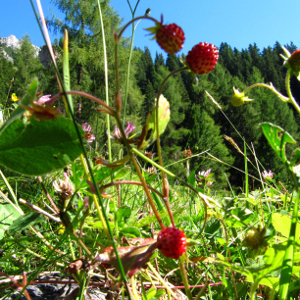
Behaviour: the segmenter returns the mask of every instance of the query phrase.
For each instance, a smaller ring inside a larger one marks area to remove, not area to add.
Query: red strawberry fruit
[[[191,70],[195,73],[200,75],[208,73],[214,69],[216,64],[219,57],[219,52],[216,46],[206,43],[200,43],[196,45],[188,52],[188,54],[186,57],[186,63]]]
[[[156,40],[160,47],[168,53],[173,54],[179,51],[183,48],[183,44],[185,40],[185,38],[183,30],[179,26],[174,23],[166,25],[163,25],[163,16],[160,23],[158,22],[157,21],[156,26],[145,29],[149,31],[154,35],[153,39],[157,38],[156,39]]]
[[[184,232],[176,228],[170,227],[168,227],[159,232],[157,239],[157,247],[161,252],[164,256],[171,258],[178,259],[186,250],[186,238]]]
[[[156,34],[156,38],[157,42],[161,48],[170,54],[173,54],[179,51],[183,48],[183,45],[185,38],[183,30],[177,25],[174,22],[173,24],[165,25],[161,25],[159,29]]]
[[[288,59],[288,62],[291,67],[295,72],[299,72],[300,70],[300,50],[298,49],[299,50],[295,50]]]

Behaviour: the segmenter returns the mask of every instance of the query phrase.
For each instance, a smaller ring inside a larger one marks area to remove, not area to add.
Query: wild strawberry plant
[[[292,136],[278,126],[268,123],[261,124],[265,137],[287,168],[294,186],[293,194],[281,192],[276,185],[271,169],[260,174],[263,190],[249,192],[246,154],[245,159],[246,187],[243,201],[232,192],[230,199],[209,197],[209,187],[214,183],[212,170],[204,170],[196,175],[195,171],[190,172],[187,162],[187,182],[164,167],[160,138],[170,121],[170,103],[162,94],[162,89],[170,77],[179,72],[190,71],[201,80],[201,75],[213,71],[219,57],[218,49],[212,44],[201,42],[193,47],[188,53],[181,69],[171,72],[161,83],[153,109],[149,114],[141,131],[137,132],[135,125],[128,122],[126,126],[119,81],[118,47],[124,30],[135,21],[146,20],[153,22],[155,26],[148,28],[162,49],[171,55],[182,49],[185,38],[183,30],[176,23],[166,24],[147,15],[132,19],[120,32],[114,34],[116,83],[113,106],[87,93],[73,90],[70,84],[68,53],[68,31],[65,32],[63,75],[57,68],[39,0],[37,0],[44,36],[53,60],[60,94],[40,96],[38,80],[32,82],[24,98],[20,100],[14,93],[11,98],[19,104],[0,130],[0,165],[23,175],[36,176],[49,203],[34,205],[23,199],[19,199],[1,171],[1,175],[9,195],[0,195],[9,204],[5,216],[12,224],[0,232],[2,240],[6,241],[8,249],[16,242],[13,236],[27,229],[31,229],[32,249],[26,250],[42,261],[36,264],[28,262],[37,269],[28,278],[24,272],[22,285],[9,275],[10,265],[6,262],[1,273],[12,284],[6,288],[24,288],[43,269],[48,269],[47,261],[65,271],[80,287],[72,297],[82,298],[87,292],[87,287],[95,284],[93,277],[105,278],[104,283],[124,298],[145,299],[204,299],[207,288],[209,299],[255,299],[260,295],[269,299],[290,299],[300,291],[293,279],[297,278],[300,257],[298,249],[298,230],[299,176],[298,164],[300,150],[296,149],[290,161],[284,151],[287,143],[296,143]],[[98,112],[107,116],[109,161],[100,154],[93,157],[89,151],[89,145],[95,138],[92,126],[86,123],[77,125],[74,115],[72,95],[79,95],[99,104]],[[286,82],[287,96],[280,94],[272,84],[257,83],[240,92],[235,87],[231,102],[233,106],[241,106],[251,100],[245,95],[254,87],[265,87],[274,92],[281,100],[292,104],[300,114],[300,109],[292,95],[290,87],[290,77],[294,75],[299,79],[299,49],[291,54],[285,49],[284,66],[288,68]],[[54,239],[41,232],[47,231],[40,219],[53,221],[56,234]],[[268,202],[278,198],[282,200],[286,214],[279,214]],[[122,153],[113,161],[110,144],[111,140],[122,146]],[[65,105],[65,113],[61,112],[54,104],[62,97]],[[156,141],[157,155],[145,150]],[[176,207],[178,197],[189,204],[188,208],[182,206]],[[62,171],[64,175],[54,181],[52,173]],[[187,149],[183,158],[188,161],[194,155]],[[170,177],[180,183],[179,187],[169,185]],[[111,117],[117,124],[111,134],[110,127]],[[30,207],[31,212],[23,212],[20,203]],[[133,203],[131,207],[122,203],[126,197]],[[222,110],[216,101],[208,94],[215,105]],[[143,281],[149,281],[151,287],[144,285]],[[182,214],[187,208],[190,213]],[[98,1],[101,21],[101,7]],[[185,293],[178,291],[184,288]]]

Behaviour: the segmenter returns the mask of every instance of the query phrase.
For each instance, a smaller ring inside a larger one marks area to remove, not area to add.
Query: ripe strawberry
[[[157,247],[161,252],[164,256],[172,258],[177,259],[186,251],[186,238],[184,232],[178,229],[172,227],[168,227],[159,232],[157,239]]]
[[[186,57],[186,63],[188,66],[194,73],[199,74],[204,74],[208,73],[214,69],[216,64],[219,57],[219,53],[218,49],[214,45],[206,43],[200,43],[196,45],[188,52],[188,54]]]
[[[179,51],[183,48],[183,45],[185,38],[183,30],[177,25],[173,23],[172,24],[166,25],[161,25],[158,30],[156,34],[156,38],[157,42],[161,48],[170,54],[173,54]]]
[[[185,38],[183,30],[179,26],[174,23],[166,25],[163,25],[163,16],[160,23],[156,22],[156,26],[145,29],[149,31],[154,35],[153,39],[157,38],[156,39],[156,40],[160,47],[168,53],[173,54],[179,51],[183,48],[183,45]]]

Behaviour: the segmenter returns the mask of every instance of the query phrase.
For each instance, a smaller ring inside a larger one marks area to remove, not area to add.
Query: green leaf
[[[43,220],[43,216],[35,212],[32,212],[21,216],[15,220],[11,226],[9,228],[8,233],[9,235],[13,235],[27,228],[32,225],[41,220]]]
[[[288,162],[286,156],[285,151],[285,147],[286,143],[288,143],[295,144],[296,142],[290,134],[280,127],[271,123],[264,123],[260,124],[262,128],[263,132],[269,143],[273,149],[281,159],[284,163]]]
[[[208,238],[212,238],[216,236],[221,234],[222,229],[221,228],[221,222],[217,219],[210,219],[207,223],[205,227],[204,233],[207,237]]]
[[[10,204],[1,202],[3,203],[0,203],[0,240],[3,238],[5,230],[7,230],[11,225],[20,215]]]
[[[155,299],[160,299],[160,297],[163,297],[166,293],[164,289],[158,289],[156,292]]]
[[[190,175],[189,176],[187,183],[188,181],[188,185],[189,184],[192,186],[194,186],[195,182],[196,182],[195,171],[196,170],[192,171]]]
[[[29,175],[42,175],[62,168],[69,164],[73,161],[83,152],[73,123],[71,120],[64,118],[57,118],[50,120],[37,121],[33,116],[30,123],[25,123],[21,120],[17,119],[7,126],[0,136],[0,164],[16,172]],[[79,128],[80,132],[83,134],[82,128]]]
[[[233,210],[231,210],[231,214],[232,214],[238,217],[242,222],[241,222],[234,218],[231,218],[225,221],[232,227],[236,227],[237,228],[245,225],[242,224],[249,224],[253,219],[255,217],[252,211],[248,209],[242,208],[236,208]]]
[[[119,168],[121,169],[116,170],[118,171],[114,173],[114,181],[124,178],[130,171],[132,169],[128,168],[124,168],[124,165]]]
[[[151,287],[147,293],[147,300],[149,300],[153,298],[156,294],[156,289],[153,287]]]
[[[140,230],[138,228],[132,227],[125,227],[119,231],[119,234],[132,238],[132,237],[135,238],[140,237]]]
[[[287,215],[277,213],[273,213],[272,216],[272,224],[277,232],[281,233],[283,236],[288,237],[289,237],[292,219]],[[297,225],[296,238],[297,239],[298,239],[300,235],[300,227],[298,226]]]
[[[118,222],[119,223],[124,219],[126,222],[127,217],[128,219],[131,213],[131,211],[130,207],[126,206],[124,206],[119,208],[118,208],[117,212],[117,216]]]
[[[139,141],[138,145],[138,149],[142,150],[146,148],[155,141],[157,136],[156,121],[156,102],[155,105],[153,109],[151,114],[148,115],[146,122],[146,124],[143,129],[144,133],[145,134],[141,134],[142,140]],[[158,112],[159,122],[159,135],[163,134],[167,126],[170,119],[170,105],[166,98],[165,99],[163,95],[160,95],[159,100]]]

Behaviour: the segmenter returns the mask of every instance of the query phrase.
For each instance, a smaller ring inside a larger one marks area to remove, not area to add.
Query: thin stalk
[[[244,94],[245,93],[252,89],[252,88],[259,87],[264,87],[269,89],[277,95],[282,101],[286,102],[290,102],[290,98],[287,97],[283,95],[275,89],[275,88],[271,83],[270,85],[262,83],[256,83],[248,87],[244,90]]]
[[[104,63],[105,77],[105,89],[106,101],[106,105],[109,106],[109,102],[108,85],[108,66],[107,62],[106,45],[104,28],[102,14],[101,6],[100,5],[100,1],[98,0],[98,4],[99,12],[100,19],[102,32],[103,48]],[[111,148],[110,129],[110,117],[108,113],[106,116],[107,131],[107,135],[108,139],[107,138],[108,148],[109,158],[109,162],[112,162],[112,152]]]
[[[128,95],[129,85],[129,81],[131,64],[133,48],[134,38],[136,27],[141,20],[141,18],[135,26],[133,22],[132,25],[132,30],[131,39],[129,56],[128,60],[127,71],[126,81],[125,88],[124,102],[123,109],[123,128],[125,125],[125,120],[127,104]],[[137,1],[136,5],[134,10],[132,10],[131,6],[129,1],[127,0],[127,2],[130,8],[132,15],[132,19],[134,19],[136,9],[138,5],[140,0]]]
[[[74,250],[72,243],[71,237],[69,233],[68,238],[68,240],[71,253],[72,259],[75,260],[76,258]]]
[[[42,180],[42,178],[43,177],[39,176],[38,179],[46,196],[49,201],[51,204],[56,213],[59,214],[59,212],[60,212],[55,203],[52,199],[45,186]]]
[[[118,44],[121,36],[123,32],[128,25],[134,21],[132,19],[121,31],[117,37],[117,34],[114,35],[115,45],[115,60],[116,82],[116,91],[115,98],[116,96],[115,102],[116,112],[114,115],[117,122],[117,125],[120,131],[125,145],[131,160],[133,163],[138,176],[139,177],[153,212],[161,228],[164,229],[165,227],[158,213],[151,195],[148,188],[145,180],[143,176],[135,158],[132,151],[132,147],[128,143],[120,117],[121,100],[120,96],[119,81],[118,55]]]
[[[247,151],[245,143],[245,140],[244,142],[244,155],[245,171],[245,190],[246,198],[249,198],[249,189],[248,174],[247,157]],[[248,202],[246,202],[246,207],[248,204]]]
[[[178,298],[168,285],[167,285],[165,281],[161,276],[155,269],[151,264],[150,262],[147,264],[150,269],[161,283],[166,290],[172,295],[173,299],[177,299]]]
[[[111,186],[126,185],[137,185],[142,186],[142,184],[141,182],[133,181],[125,180],[127,181],[119,181],[110,183],[102,186],[101,189],[105,190],[107,188]],[[149,189],[154,192],[160,197],[163,199],[164,195],[162,194],[158,191],[152,187],[148,185],[147,184],[148,189]]]
[[[138,20],[145,19],[147,19],[155,22],[156,23],[160,23],[159,21],[154,18],[153,18],[149,16],[143,15],[145,16],[137,17],[128,22],[121,30],[117,36],[118,41],[119,40],[124,32],[128,26]]]
[[[13,79],[11,81],[7,95],[7,98],[4,106],[4,111],[6,109],[5,108],[6,108],[9,97],[10,92],[12,85],[12,83],[14,79],[14,76]],[[9,108],[7,108],[8,116],[9,117],[10,117],[10,113]],[[4,117],[4,112],[3,110],[3,115]]]
[[[96,97],[93,96],[87,93],[80,91],[72,90],[70,91],[65,91],[66,95],[71,94],[78,95],[84,97],[85,97],[94,101],[105,107],[107,109],[107,113],[110,113],[111,115],[115,115],[115,111],[109,106],[105,103]],[[49,105],[51,104],[56,101],[56,100],[64,95],[64,92],[61,92],[51,97],[51,103],[49,101]]]
[[[162,92],[162,90],[165,84],[170,77],[175,74],[188,69],[188,67],[183,67],[183,68],[176,70],[167,75],[161,84],[159,90],[157,94],[156,107],[156,125],[157,143],[157,149],[159,160],[159,164],[163,167],[162,157],[161,150],[160,142],[159,127],[159,116],[158,112],[159,106],[159,99]],[[161,170],[161,177],[164,178],[164,172],[165,171]]]
[[[105,232],[108,239],[111,239],[108,229],[106,224],[105,219],[101,210],[95,194],[92,195],[93,201],[95,206],[99,217],[103,225],[103,228]],[[84,169],[85,174],[88,180],[90,181],[91,177],[90,179],[89,171],[87,166],[86,161],[83,155],[81,153],[80,158],[81,162]]]
[[[188,67],[184,67],[182,68],[174,71],[169,74],[166,77],[161,84],[157,95],[156,104],[155,116],[156,118],[156,131],[157,147],[157,151],[159,159],[159,163],[161,167],[163,167],[162,155],[161,150],[160,140],[159,127],[159,99],[162,92],[162,90],[165,84],[170,77],[175,74],[188,69]],[[170,207],[168,198],[166,198],[165,201],[166,206],[171,220],[174,227],[174,219],[171,208]],[[161,170],[162,186],[162,190],[165,191],[167,190],[167,185],[166,187],[167,180],[164,180],[165,178],[164,170],[162,169]]]
[[[176,179],[184,185],[189,188],[200,197],[200,198],[203,202],[205,210],[205,220],[203,226],[200,231],[199,234],[200,235],[203,231],[205,227],[207,218],[207,206],[209,206],[209,202],[215,204],[217,207],[222,208],[218,203],[211,198],[205,195],[198,191],[193,187],[177,176],[168,170],[164,168],[147,157],[135,148],[132,148],[132,151],[159,169],[164,171],[164,173]]]
[[[133,148],[128,144],[125,133],[124,132],[119,115],[116,115],[116,118],[117,124],[120,130],[124,142],[131,160],[133,162],[135,169],[144,189],[148,199],[149,203],[156,218],[162,229],[166,228],[165,227],[158,213],[156,208],[152,197],[150,193],[145,180],[141,172],[133,153],[134,148]]]
[[[47,36],[47,41],[49,42],[48,49],[50,51],[55,68],[59,86],[61,87],[65,96],[66,96],[68,108],[69,108],[75,129],[85,158],[86,158],[87,165],[91,178],[91,180],[95,187],[97,197],[98,197],[105,220],[108,228],[109,234],[111,238],[113,247],[116,254],[117,261],[120,268],[120,272],[122,280],[123,280],[127,290],[129,292],[128,286],[124,269],[118,252],[116,244],[113,238],[113,233],[109,225],[109,221],[105,209],[95,177],[94,177],[92,168],[88,160],[88,157],[84,145],[80,132],[75,119],[74,113],[70,110],[71,106],[68,100],[66,92],[62,84],[62,80],[59,72],[56,65],[53,53],[51,53],[52,48],[50,42],[50,40],[47,28],[43,14],[41,5],[40,0],[36,0],[39,8],[41,20],[42,20],[45,30],[45,35],[41,27],[37,15],[35,8],[33,4],[32,0],[30,0],[32,7],[41,30],[41,31],[46,43],[46,40],[45,36]],[[109,106],[107,109],[113,111]],[[106,106],[104,103],[102,105]]]
[[[240,133],[234,125],[229,118],[225,113],[222,108],[212,96],[206,91],[206,93],[208,96],[219,109],[224,116],[235,131],[242,140],[244,141],[244,139]],[[251,151],[252,155],[253,153],[253,152],[250,146],[246,143],[247,148]],[[267,85],[263,84],[258,84],[261,85],[265,86],[269,88],[271,88]],[[261,166],[263,167],[262,163],[259,161],[258,161]],[[257,168],[254,165],[252,166],[255,168]],[[253,85],[252,87],[254,87]]]
[[[186,272],[184,264],[184,260],[182,256],[179,258],[179,262],[181,277],[182,279],[185,287],[185,291],[188,298],[188,299],[192,300],[193,298],[190,289]]]
[[[290,80],[291,72],[289,69],[286,75],[285,82],[285,84],[286,88],[288,96],[289,96],[289,102],[293,104],[299,114],[300,114],[300,108],[293,96],[291,92],[290,85]]]
[[[0,169],[0,175],[6,186],[10,195],[14,202],[17,207],[19,207],[18,203],[17,198],[11,186],[5,176]]]

